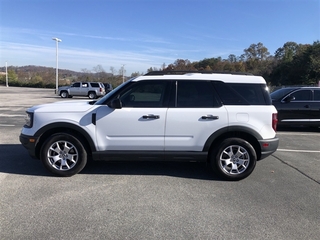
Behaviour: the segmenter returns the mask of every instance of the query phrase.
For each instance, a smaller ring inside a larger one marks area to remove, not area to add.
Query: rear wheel
[[[89,92],[88,96],[90,98],[88,99],[93,99],[97,98],[97,96],[95,92]]]
[[[41,149],[41,160],[44,165],[49,171],[58,176],[68,177],[76,174],[80,172],[85,166],[87,162],[87,155],[86,151],[81,143],[78,139],[71,135],[63,133],[57,133],[48,138],[44,144]]]
[[[212,150],[210,162],[212,167],[215,172],[227,180],[234,180],[234,181],[243,179],[250,175],[254,169],[256,164],[257,158],[255,150],[250,143],[242,139],[238,138],[228,138],[223,141],[217,148]]]

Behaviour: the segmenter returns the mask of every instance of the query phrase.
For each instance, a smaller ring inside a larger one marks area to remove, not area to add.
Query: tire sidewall
[[[68,97],[68,93],[65,91],[64,90],[61,94],[61,98],[67,98]]]
[[[80,141],[75,137],[69,134],[63,133],[58,133],[49,137],[41,147],[40,158],[45,167],[52,173],[57,176],[68,177],[76,174],[80,172],[85,166],[87,162],[87,155],[86,151]],[[67,141],[74,145],[78,152],[78,160],[76,164],[72,169],[64,171],[61,171],[54,168],[50,164],[47,159],[47,154],[50,147],[55,141]]]
[[[223,140],[220,145],[216,148],[213,149],[211,153],[210,164],[214,172],[221,176],[223,178],[227,180],[230,180],[235,181],[243,179],[247,177],[251,174],[255,167],[257,159],[256,151],[255,150],[251,144],[245,140],[238,138],[229,138],[224,140]],[[250,161],[248,166],[246,170],[242,173],[238,174],[229,174],[222,169],[220,163],[220,156],[223,150],[227,148],[227,147],[233,145],[238,145],[244,148],[248,153],[250,157]]]

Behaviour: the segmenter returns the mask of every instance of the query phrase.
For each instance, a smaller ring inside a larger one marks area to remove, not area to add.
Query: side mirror
[[[122,103],[119,98],[117,98],[113,100],[107,105],[111,108],[117,109],[121,109],[122,107]]]

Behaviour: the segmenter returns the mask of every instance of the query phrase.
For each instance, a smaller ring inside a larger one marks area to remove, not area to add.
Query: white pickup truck
[[[76,82],[69,86],[67,86],[59,87],[58,90],[57,95],[61,96],[61,98],[71,98],[74,96],[86,96],[90,99],[95,99],[104,96],[106,93],[103,83],[97,82]]]

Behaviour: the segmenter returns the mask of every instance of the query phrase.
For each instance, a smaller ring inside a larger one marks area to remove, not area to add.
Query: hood
[[[28,109],[28,112],[46,112],[50,113],[55,112],[80,112],[84,112],[92,108],[95,108],[95,105],[91,105],[90,102],[92,101],[83,100],[81,101],[57,101],[59,102],[45,104],[39,105],[34,106]]]
[[[70,88],[72,86],[62,86],[57,89],[59,90],[65,90]]]

